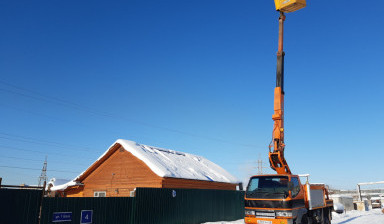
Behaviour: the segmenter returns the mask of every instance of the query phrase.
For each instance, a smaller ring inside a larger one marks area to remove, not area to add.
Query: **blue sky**
[[[203,156],[217,163],[242,180],[257,172],[257,159],[267,160],[268,145],[271,139],[277,43],[278,14],[274,9],[274,1],[186,0],[89,1],[51,0],[47,1],[1,1],[0,6],[0,106],[0,174],[5,184],[36,184],[45,156],[48,155],[48,177],[72,178],[84,170],[95,160],[118,138],[129,139],[140,143],[182,151]],[[384,81],[382,66],[384,59],[383,29],[380,17],[384,2],[375,0],[364,5],[359,1],[308,1],[307,8],[287,15],[285,39],[286,63],[286,124],[286,158],[294,174],[310,173],[312,182],[325,182],[332,187],[354,189],[356,183],[382,180],[384,149],[382,144],[383,128],[384,92],[381,86]]]

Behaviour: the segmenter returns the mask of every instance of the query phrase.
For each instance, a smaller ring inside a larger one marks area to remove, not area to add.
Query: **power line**
[[[32,98],[36,100],[40,100],[45,102],[52,103],[78,110],[100,116],[109,118],[122,120],[153,128],[159,129],[192,137],[205,139],[207,140],[219,142],[229,144],[246,147],[253,148],[261,148],[257,146],[249,144],[239,143],[234,142],[222,139],[212,137],[208,136],[199,135],[192,133],[155,125],[145,122],[134,120],[119,116],[92,109],[83,105],[81,105],[65,100],[56,97],[46,96],[40,93],[24,88],[15,85],[4,81],[0,80],[0,83],[7,86],[37,95],[35,96],[28,94],[13,91],[5,89],[0,89],[1,90],[14,94],[29,98]]]
[[[0,167],[5,168],[17,169],[30,170],[42,170],[38,168],[28,168],[24,167],[12,166],[8,166],[0,165]],[[81,172],[70,171],[64,170],[46,170],[49,172],[55,172],[70,173],[77,173],[77,174]]]
[[[7,137],[0,136],[0,139],[5,139],[19,142],[23,142],[35,144],[48,146],[52,146],[60,148],[63,148],[67,150],[74,151],[78,151],[80,150],[73,149],[69,149],[63,146],[54,145],[38,142],[31,141],[20,139],[11,138]],[[88,150],[82,149],[79,151],[86,151],[91,152],[91,150]]]
[[[74,145],[69,144],[50,141],[39,139],[17,135],[0,132],[0,135],[4,135],[9,137],[0,136],[1,139],[5,139],[9,140],[25,142],[35,144],[51,146],[68,149],[68,148],[72,148],[78,150],[92,152],[97,151],[99,150],[95,150],[88,147],[78,147]]]
[[[78,107],[85,107],[85,106],[71,102],[61,99],[51,96],[45,96],[39,92],[24,88],[20,87],[10,83],[0,80],[0,84],[1,83],[4,85],[8,86],[21,90],[33,93],[42,97],[50,99],[67,104],[72,105]]]
[[[11,84],[7,84],[4,82],[0,80],[0,83],[4,84],[2,85],[7,85],[17,89],[20,89],[30,93],[38,95],[38,96],[29,95],[24,93],[19,92],[10,90],[8,89],[0,88],[0,91],[2,91],[25,97],[50,103],[52,103],[61,104],[59,105],[70,107],[77,110],[90,112],[92,113],[91,109],[82,109],[87,107],[84,106],[69,102],[65,102],[64,100],[57,99],[53,97],[49,96],[45,96],[34,91],[25,89],[20,87],[16,87],[16,86]]]
[[[256,162],[252,161],[231,161],[227,162],[222,162],[219,164],[253,164]]]
[[[2,132],[0,132],[1,135],[5,135],[14,137],[28,139],[44,142],[52,144],[62,145],[68,147],[79,147],[77,146],[65,143],[52,141],[45,140],[29,137],[27,137],[19,135],[13,134]],[[80,148],[89,149],[90,149],[90,148],[86,146],[84,146]]]
[[[4,149],[2,150],[8,149],[22,151],[38,153],[49,155],[57,155],[64,156],[70,158],[75,158],[72,156],[67,155],[69,154],[65,154],[54,152],[45,152],[36,150],[24,149],[10,146],[0,145],[0,149]]]
[[[1,104],[6,106],[3,106],[9,108],[7,109],[12,109],[18,111],[25,112],[23,113],[28,113],[33,115],[51,119],[52,120],[54,120],[65,123],[66,124],[71,123],[75,125],[76,125],[76,127],[82,126],[87,128],[94,129],[94,126],[87,125],[83,123],[76,122],[72,120],[63,119],[62,117],[57,117],[49,115],[42,113],[37,112],[24,109],[8,105],[7,105],[0,103]],[[111,130],[108,130],[109,133],[115,133],[118,135],[122,134],[114,129]],[[140,137],[131,133],[128,135],[136,138],[140,138]],[[83,147],[86,148],[88,147]]]
[[[9,149],[13,150],[24,151],[38,153],[47,154],[47,152],[40,151],[36,150],[24,149],[11,146],[0,145],[0,149]],[[52,153],[50,154],[62,155],[66,156],[65,154],[57,153]]]
[[[35,159],[29,159],[25,158],[15,157],[1,156],[0,159],[4,158],[9,159],[16,159],[21,160],[32,161],[41,162],[41,160]]]
[[[7,159],[22,160],[27,161],[42,162],[42,160],[34,159],[22,158],[18,157],[2,156],[1,155],[0,159]],[[69,162],[54,161],[55,164],[66,164],[83,166],[84,164]]]

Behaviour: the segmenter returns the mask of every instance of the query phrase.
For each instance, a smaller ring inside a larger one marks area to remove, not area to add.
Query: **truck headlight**
[[[255,216],[255,211],[251,210],[245,210],[245,215]]]
[[[276,211],[276,216],[279,217],[292,217],[292,212],[290,211]]]

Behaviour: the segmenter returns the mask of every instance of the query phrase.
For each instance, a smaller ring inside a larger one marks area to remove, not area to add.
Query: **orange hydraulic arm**
[[[273,136],[271,144],[269,146],[269,159],[271,168],[279,174],[291,174],[289,167],[284,157],[284,151],[285,147],[284,138],[284,58],[285,54],[283,50],[283,40],[284,26],[285,16],[283,12],[280,12],[279,23],[279,36],[277,58],[276,86],[274,93],[274,113],[272,117],[274,121]]]

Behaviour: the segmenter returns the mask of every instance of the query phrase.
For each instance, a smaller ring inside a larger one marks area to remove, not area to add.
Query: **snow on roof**
[[[50,184],[53,186],[61,185],[66,183],[72,180],[64,179],[51,178],[47,184],[48,187]]]
[[[62,191],[69,187],[74,186],[82,185],[81,183],[77,182],[74,180],[70,180],[60,179],[52,178],[48,183],[47,187],[48,186],[50,185],[48,184],[52,184],[52,187],[49,189],[52,191]]]
[[[198,180],[220,182],[238,184],[240,181],[221,167],[203,157],[187,153],[140,144],[133,141],[119,139],[97,160],[99,160],[105,156],[109,150],[117,144],[119,144],[127,151],[131,153],[136,157],[141,160],[156,174],[161,177],[165,177]],[[75,179],[81,178],[82,174],[81,175]]]

